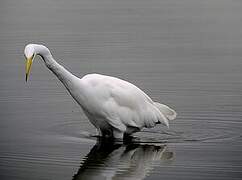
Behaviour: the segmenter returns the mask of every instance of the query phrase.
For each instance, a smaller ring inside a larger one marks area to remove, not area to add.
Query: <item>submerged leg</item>
[[[115,129],[113,129],[113,136],[116,140],[117,139],[123,140],[124,134],[122,131]]]
[[[104,138],[112,138],[113,136],[112,130],[110,129],[105,129],[101,130],[101,136]]]
[[[102,132],[101,132],[100,128],[97,128],[96,130],[97,136],[101,136],[100,137],[102,136]]]

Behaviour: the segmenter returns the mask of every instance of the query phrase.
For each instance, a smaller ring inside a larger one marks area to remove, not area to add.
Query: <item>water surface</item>
[[[237,0],[126,0],[119,1],[107,0],[44,0],[40,1],[34,0],[5,0],[0,2],[0,85],[0,180],[23,179],[115,179],[145,179],[149,180],[164,179],[241,179],[242,175],[242,111],[242,56],[241,13],[242,3]],[[133,142],[108,144],[98,141],[94,136],[95,130],[83,113],[54,75],[47,69],[39,57],[34,62],[29,82],[25,84],[24,60],[23,51],[25,44],[30,43],[43,43],[51,49],[55,59],[76,75],[81,77],[85,74],[95,72],[119,77],[129,81],[140,87],[154,100],[172,106],[178,113],[178,118],[170,123],[170,129],[160,126],[137,133]]]

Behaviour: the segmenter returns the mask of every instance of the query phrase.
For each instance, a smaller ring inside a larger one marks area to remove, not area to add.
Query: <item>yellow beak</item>
[[[27,82],[29,74],[30,74],[31,67],[33,59],[32,56],[31,58],[27,58],[26,61],[26,82]]]

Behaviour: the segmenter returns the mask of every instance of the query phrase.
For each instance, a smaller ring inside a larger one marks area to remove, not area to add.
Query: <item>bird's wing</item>
[[[144,92],[134,85],[126,81],[117,78],[94,74],[96,75],[90,75],[85,78],[93,92],[97,92],[91,97],[95,96],[95,105],[97,110],[102,113],[102,114],[108,122],[110,124],[118,129],[124,131],[126,128],[128,126],[140,128],[145,127],[153,127],[157,123],[163,121],[167,121],[166,117],[162,114],[154,104],[154,103]]]

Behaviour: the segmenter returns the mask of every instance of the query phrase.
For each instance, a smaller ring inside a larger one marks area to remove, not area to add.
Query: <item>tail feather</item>
[[[169,120],[174,120],[176,118],[177,114],[174,110],[167,106],[166,105],[155,102],[154,103],[154,104],[160,111],[161,112],[163,113],[165,117]]]

